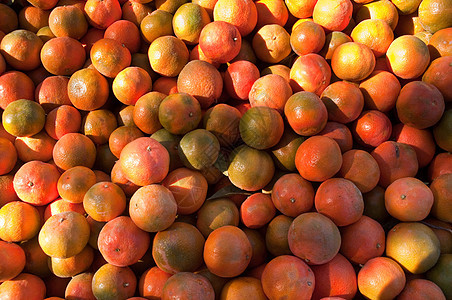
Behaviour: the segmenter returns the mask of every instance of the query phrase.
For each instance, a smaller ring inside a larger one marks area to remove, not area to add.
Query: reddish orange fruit
[[[258,16],[256,7],[254,2],[250,0],[218,0],[213,10],[213,21],[224,21],[229,23],[235,26],[239,31],[241,36],[245,37],[247,35],[252,32],[252,31],[256,25]]]
[[[246,227],[251,228],[258,228],[262,227],[272,220],[276,213],[276,210],[270,196],[266,194],[260,193],[255,193],[250,196],[241,204],[240,209],[240,216],[243,223]]]
[[[242,61],[237,61],[229,65],[224,75],[224,86],[228,94],[232,97],[236,99],[244,100],[248,99],[249,94],[255,81],[259,79],[260,75],[259,70],[256,65],[251,62],[244,60],[240,60]]]
[[[0,286],[0,298],[8,299],[28,299],[32,300],[36,299],[44,299],[46,292],[46,286],[43,280],[39,277],[35,275],[27,273],[22,273],[14,278],[10,280],[3,282]]]
[[[89,0],[85,2],[84,10],[85,14],[90,24],[94,27],[101,29],[105,29],[109,27],[113,23],[121,18],[121,8],[119,0],[105,0],[107,1],[99,0]]]
[[[96,148],[93,142],[89,138],[82,134],[78,133],[67,133],[58,140],[53,149],[53,158],[56,165],[63,170],[67,170],[73,167],[78,166],[84,166],[89,168],[93,167],[96,157]]]
[[[311,53],[298,57],[290,69],[290,84],[294,92],[304,91],[313,92],[319,96],[330,83],[331,75],[331,68],[323,57],[317,54]]]
[[[103,75],[107,77],[112,78],[116,77],[120,71],[131,65],[131,55],[130,51],[126,47],[126,46],[115,40],[106,38],[104,38],[95,42],[92,47],[90,51],[90,55],[91,61],[95,69]]]
[[[345,124],[354,121],[360,114],[364,106],[364,98],[362,93],[359,88],[352,84],[344,81],[338,81],[329,85],[322,93],[320,97],[327,109],[328,113],[328,120]]]
[[[7,224],[1,227],[0,232],[0,237],[3,241],[10,242],[19,242],[31,239],[39,232],[41,224],[41,220],[39,212],[36,207],[32,206],[32,205],[22,201],[14,201],[7,203],[0,208],[0,224]]]
[[[161,295],[161,299],[175,299],[173,298],[186,299],[213,300],[215,299],[215,293],[211,283],[207,278],[201,275],[189,272],[180,272],[167,279],[162,289]]]
[[[199,46],[206,57],[218,63],[225,63],[233,59],[240,51],[242,39],[239,30],[235,26],[227,22],[217,20],[206,25],[201,31],[199,39]],[[250,1],[254,5],[250,0]]]
[[[392,125],[390,120],[388,116],[380,111],[374,110],[370,110],[366,111],[363,111],[357,119],[353,123],[351,129],[356,141],[360,144],[366,147],[377,147],[382,143],[386,141],[391,137],[392,129]]]
[[[277,74],[269,74],[261,77],[254,81],[248,94],[249,101],[252,107],[262,106],[266,106],[278,110],[281,114],[284,110],[284,107],[287,101],[292,94],[292,90],[287,80],[281,76]]]
[[[338,174],[342,177],[351,181],[355,184],[362,193],[366,193],[369,192],[377,186],[380,178],[380,170],[378,165],[374,158],[367,152],[363,150],[356,149],[352,149],[344,153],[342,157],[343,161],[341,168]]]

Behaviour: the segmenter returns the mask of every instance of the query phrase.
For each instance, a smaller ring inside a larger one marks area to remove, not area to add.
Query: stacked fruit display
[[[0,299],[345,299],[452,299],[452,39],[452,0],[174,0],[25,0],[0,5]]]

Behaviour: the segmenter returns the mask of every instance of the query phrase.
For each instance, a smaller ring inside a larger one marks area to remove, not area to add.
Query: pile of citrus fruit
[[[19,0],[0,3],[0,299],[96,299],[100,300],[131,299],[254,299],[452,299],[452,0]]]

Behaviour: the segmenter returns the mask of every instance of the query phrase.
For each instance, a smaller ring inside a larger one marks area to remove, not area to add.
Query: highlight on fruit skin
[[[31,0],[0,2],[0,258],[0,299],[209,299],[375,299],[452,299],[450,279],[452,267],[452,0],[62,0]]]

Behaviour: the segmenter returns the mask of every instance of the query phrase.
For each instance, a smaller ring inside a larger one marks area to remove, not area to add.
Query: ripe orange
[[[398,24],[399,16],[396,6],[391,1],[385,0],[379,0],[377,1],[366,1],[371,3],[365,4],[358,9],[355,15],[355,20],[358,24],[362,21],[366,19],[380,19],[388,23],[389,26],[394,30]]]
[[[20,274],[25,266],[26,258],[24,250],[18,245],[14,243],[9,243],[4,241],[0,241],[0,251],[5,258],[7,258],[0,263],[0,282],[2,282],[13,279],[15,277]]]
[[[2,153],[2,157],[0,159],[0,175],[4,175],[8,173],[13,170],[13,169],[16,164],[18,156],[16,149],[13,143],[5,138],[0,138],[0,152]]]
[[[434,201],[432,209],[432,215],[438,219],[442,221],[449,222],[452,220],[452,217],[450,213],[450,208],[452,203],[450,194],[449,192],[450,190],[452,174],[448,173],[439,176],[430,184],[430,188],[433,193],[434,197]]]
[[[6,34],[12,31],[18,27],[18,17],[14,10],[9,6],[5,4],[1,3],[0,8],[0,31],[1,31]]]
[[[138,52],[140,47],[141,41],[140,33],[138,28],[133,22],[126,20],[118,20],[110,25],[105,31],[104,38],[108,38],[116,40],[127,47],[131,54]]]
[[[93,167],[96,157],[96,148],[93,142],[86,136],[82,134],[78,133],[67,133],[58,140],[53,149],[53,159],[56,165],[61,169],[66,170],[76,166],[84,166],[89,168]]]
[[[93,294],[91,286],[92,284],[93,273],[88,272],[84,272],[74,276],[71,279],[67,285],[65,291],[65,295],[64,295],[66,299],[72,299],[78,297],[83,297],[87,299],[94,300],[95,298]]]
[[[244,225],[249,228],[260,228],[264,226],[273,219],[276,213],[276,210],[271,198],[269,195],[261,193],[255,193],[250,196],[241,204],[240,209],[240,214],[241,220]]]
[[[391,137],[392,129],[392,125],[389,117],[385,114],[377,110],[368,110],[362,112],[360,116],[354,121],[351,127],[352,134],[357,142],[363,146],[368,147],[376,147],[386,141]]]
[[[428,167],[428,178],[432,181],[438,177],[443,174],[450,173],[452,173],[451,165],[452,159],[452,154],[447,152],[443,152],[439,153],[433,158]]]
[[[296,168],[302,177],[307,180],[320,182],[332,177],[340,170],[342,163],[342,157],[340,147],[332,138],[321,136],[312,136],[302,143],[297,150],[295,160]]]
[[[328,31],[341,31],[345,29],[349,23],[352,16],[353,8],[352,2],[349,0],[336,0],[332,1],[324,0],[318,0],[315,5],[313,11],[312,17],[314,22],[322,26]]]
[[[129,267],[119,267],[106,263],[97,269],[92,279],[92,292],[96,300],[97,299],[112,299],[116,298],[127,299],[135,295],[137,280],[136,276]]]
[[[45,112],[41,105],[34,101],[23,99],[19,99],[8,104],[2,114],[2,123],[5,130],[10,134],[17,137],[23,137],[32,136],[38,133],[43,129],[45,122]]]
[[[107,262],[115,266],[122,267],[132,265],[141,259],[148,249],[151,241],[150,235],[135,225],[131,218],[127,216],[120,216],[107,222],[100,231],[98,238],[98,243],[99,251]]]
[[[242,40],[239,30],[233,24],[223,21],[217,21],[219,20],[206,24],[201,32],[199,39],[199,46],[205,56],[215,62],[224,63],[231,61],[240,51]],[[248,2],[248,0],[243,0],[243,2]],[[249,2],[254,5],[250,0]]]
[[[37,33],[40,28],[44,27],[49,25],[48,20],[50,12],[49,10],[44,10],[40,8],[33,6],[24,6],[19,12],[17,16],[19,21],[19,27],[28,30],[35,33],[39,36]]]
[[[258,18],[257,21],[256,28],[260,28],[265,25],[272,24],[277,24],[281,26],[285,25],[287,21],[289,16],[288,9],[285,4],[283,0],[257,0],[255,4],[257,11]]]
[[[348,42],[337,47],[332,56],[331,61],[331,67],[336,76],[343,80],[354,81],[361,81],[370,75],[373,71],[375,67],[375,56],[372,51],[367,45],[356,42]]]
[[[67,258],[59,258],[51,257],[49,261],[49,267],[53,274],[61,278],[65,278],[72,277],[87,270],[91,265],[93,261],[94,257],[94,251],[90,246],[86,246],[81,252],[71,257]]]
[[[269,74],[261,77],[255,80],[251,87],[247,96],[252,107],[263,106],[269,107],[275,109],[281,114],[287,101],[292,94],[292,90],[287,80],[281,76],[276,74]]]
[[[162,93],[153,91],[145,94],[140,97],[136,102],[133,108],[133,113],[132,115],[134,124],[143,132],[148,134],[152,134],[162,127],[159,121],[158,116],[159,107],[161,103],[166,96]]]
[[[20,137],[16,138],[14,146],[16,147],[18,157],[21,161],[26,162],[33,160],[48,161],[52,159],[52,151],[54,144],[57,142],[44,131],[42,131],[37,134],[30,137]]]
[[[356,42],[364,44],[370,48],[374,54],[376,58],[383,56],[386,52],[392,42],[394,38],[394,34],[392,29],[385,21],[378,19],[367,19],[362,21],[354,27],[351,33],[351,37],[355,43]]]
[[[172,275],[163,271],[156,266],[155,266],[146,270],[141,276],[138,283],[138,288],[140,296],[147,297],[147,298],[154,297],[161,297],[163,287],[166,282]]]
[[[328,120],[343,123],[345,124],[351,122],[357,118],[361,112],[364,105],[364,98],[359,88],[352,84],[344,81],[339,81],[331,84],[323,91],[320,97],[327,109],[328,113]]]
[[[41,82],[36,86],[35,95],[35,100],[40,103],[46,112],[47,113],[53,109],[61,105],[71,105],[67,90],[69,78],[62,76],[48,76]]]
[[[47,115],[44,129],[51,138],[57,140],[67,133],[71,133],[78,132],[81,126],[81,116],[79,111],[75,107],[67,105],[62,105],[50,111]]]
[[[221,198],[203,202],[205,203],[203,205],[197,212],[197,217],[196,226],[205,237],[206,237],[214,230],[220,227],[228,225],[237,226],[239,225],[240,218],[239,211],[235,203],[231,200],[227,198]]]
[[[431,58],[433,60],[439,57],[450,56],[452,53],[452,48],[448,43],[452,35],[452,29],[449,27],[440,30],[434,33],[431,37],[428,44],[429,49]]]
[[[241,36],[244,37],[251,33],[257,23],[258,16],[257,11],[255,4],[252,0],[218,0],[213,10],[213,21],[224,21],[229,23],[235,26],[239,31]]]
[[[209,271],[218,276],[223,277],[234,277],[239,275],[245,271],[251,259],[252,251],[251,245],[245,233],[238,227],[228,225],[215,229],[207,238],[204,247],[203,253],[204,261]]]
[[[84,11],[89,23],[94,27],[101,29],[105,29],[113,23],[121,18],[121,8],[120,4],[118,0],[89,0],[85,2]]]
[[[90,55],[91,61],[95,69],[103,75],[107,77],[112,78],[116,77],[120,72],[131,64],[131,53],[125,45],[116,40],[104,38],[95,42],[92,47],[90,51]]]
[[[21,273],[16,277],[10,280],[3,282],[0,286],[0,298],[8,299],[29,299],[31,300],[44,299],[46,292],[46,286],[43,280],[39,277],[35,275],[27,273]]]
[[[87,214],[96,221],[101,222],[107,222],[117,217],[122,214],[126,207],[126,197],[122,189],[114,183],[104,181],[106,182],[97,182],[88,189],[84,195],[83,202],[83,206]]]
[[[432,84],[438,88],[442,94],[444,98],[445,102],[452,102],[452,92],[450,92],[449,85],[452,84],[452,77],[450,72],[452,65],[452,60],[451,56],[444,56],[446,57],[441,57],[432,61],[430,65],[424,73],[422,77],[422,81]]]
[[[148,51],[148,55],[151,66],[153,70],[161,75],[169,77],[174,77],[178,75],[187,63],[189,59],[189,52],[184,42],[177,38],[173,36],[163,36],[155,39],[151,44]]]
[[[103,106],[107,102],[109,94],[109,85],[106,78],[100,73],[96,69],[84,68],[73,73],[70,78],[68,84],[68,95],[71,102],[75,108],[82,110],[87,110],[89,111],[97,109]]]
[[[311,21],[303,22],[294,28],[291,33],[290,43],[293,51],[299,56],[310,53],[316,53],[320,51],[323,47],[325,43],[325,33],[323,28],[319,25]]]
[[[162,289],[161,296],[161,300],[172,299],[188,299],[211,300],[215,300],[215,293],[211,283],[207,278],[201,275],[189,272],[180,272],[167,279]]]
[[[399,294],[398,299],[402,300],[415,299],[432,299],[445,300],[446,298],[440,287],[432,281],[418,278],[407,281],[404,290]]]
[[[257,31],[252,40],[252,47],[257,57],[264,62],[273,64],[278,63],[285,59],[289,55],[291,51],[290,42],[290,35],[285,28],[280,25],[276,24],[269,24],[263,26]]]
[[[108,139],[111,134],[117,127],[117,123],[116,118],[113,113],[109,110],[105,109],[101,109],[88,112],[83,119],[82,122],[81,132],[86,136],[90,138],[96,145],[102,145],[108,143]]]
[[[336,141],[340,148],[342,153],[343,153],[352,149],[353,145],[352,133],[347,126],[341,123],[335,122],[327,122],[324,128],[318,135],[329,137]]]
[[[223,90],[223,80],[219,71],[209,63],[201,60],[192,60],[183,67],[177,79],[177,91],[180,93],[185,93],[189,94],[197,99],[202,108],[206,109],[212,105],[212,104],[217,102],[221,95]]]
[[[422,0],[418,8],[419,19],[422,25],[425,29],[433,34],[439,30],[452,26],[452,19],[450,14],[452,7],[452,2],[448,0]]]
[[[3,110],[7,107],[9,103],[19,99],[23,99],[34,100],[34,95],[35,85],[29,76],[23,73],[18,71],[9,71],[0,75],[0,106]]]
[[[341,31],[332,31],[326,35],[325,40],[324,46],[320,52],[319,53],[321,56],[328,60],[330,60],[336,48],[340,45],[348,42],[352,42],[352,40],[349,35],[348,35]]]
[[[20,200],[17,195],[14,189],[13,183],[14,177],[14,175],[10,174],[6,174],[8,175],[1,175],[0,178],[0,193],[2,194],[2,198],[0,200],[0,207],[1,207],[10,202]]]
[[[17,29],[7,34],[1,39],[0,46],[0,52],[7,63],[16,70],[22,70],[27,71],[32,70],[38,67],[40,63],[39,57],[43,43],[41,39],[34,33],[30,31],[22,29]]]
[[[53,34],[57,37],[67,36],[78,40],[83,37],[86,33],[88,29],[88,23],[82,10],[80,10],[77,6],[73,5],[69,5],[67,6],[58,6],[52,9],[48,18],[48,25]]]
[[[138,185],[143,186],[162,181],[168,173],[169,167],[169,153],[160,143],[153,139],[148,137],[141,137],[129,143],[122,149],[119,162],[126,177],[132,182]]]
[[[229,95],[235,99],[243,100],[247,100],[250,92],[255,81],[259,79],[260,75],[259,70],[256,65],[251,62],[244,60],[240,60],[233,63],[229,65],[224,75],[224,87]]]
[[[241,276],[236,278],[232,279],[225,284],[221,292],[221,299],[225,300],[234,299],[252,299],[261,300],[268,299],[265,294],[262,287],[260,279],[249,277]]]
[[[314,290],[315,284],[315,277],[310,267],[302,260],[292,255],[281,255],[270,260],[265,267],[262,273],[261,281],[264,292],[269,299],[310,299]]]
[[[173,16],[168,12],[161,10],[156,9],[151,13],[146,14],[140,23],[141,35],[145,42],[151,43],[159,37],[167,35],[172,35],[173,33],[172,20]],[[133,5],[136,5],[136,2],[132,1]]]
[[[422,75],[430,62],[430,54],[427,45],[417,37],[412,35],[406,35],[395,38],[387,50],[386,56],[387,58],[388,64],[392,72],[397,76],[403,79],[413,79]]]
[[[317,212],[307,212],[296,217],[293,221],[288,232],[288,241],[290,249],[292,253],[306,262],[307,264],[318,265],[324,264],[330,261],[336,256],[340,249],[341,239],[340,233],[338,228],[331,219]]]
[[[376,187],[379,181],[380,177],[380,170],[378,165],[375,159],[367,152],[363,150],[356,149],[352,149],[342,154],[342,165],[338,175],[353,182],[362,193],[366,193],[369,192]]]
[[[148,73],[143,69],[139,67],[127,67],[119,72],[115,77],[112,84],[112,89],[113,93],[118,100],[123,103],[127,105],[135,105],[138,99],[145,94],[152,90],[152,80]]]
[[[365,106],[367,109],[378,110],[382,112],[387,112],[391,110],[395,105],[398,96],[401,89],[401,85],[399,81],[396,76],[391,73],[387,71],[380,70],[376,70],[370,74],[367,78],[360,82],[359,87],[364,97]]]
[[[313,92],[319,96],[330,83],[331,75],[331,69],[329,65],[323,57],[314,53],[310,53],[297,58],[293,64],[290,71],[290,84],[294,92],[304,91]]]
[[[201,6],[195,3],[186,3],[179,6],[179,7],[174,14],[172,22],[174,34],[180,39],[189,45],[193,45],[198,43],[200,34],[204,26],[211,22],[209,15],[205,9]]]
[[[10,242],[19,242],[29,240],[38,234],[41,225],[41,221],[39,213],[36,207],[32,206],[32,205],[22,201],[13,201],[3,205],[0,209],[0,224],[3,224],[0,230],[0,237],[3,241]]]
[[[40,55],[42,63],[45,69],[52,74],[70,76],[76,71],[82,68],[86,59],[86,54],[82,44],[76,39],[66,36],[62,36],[51,39],[43,45]]]

